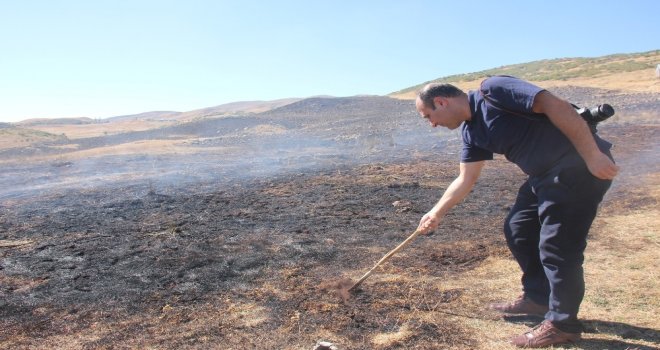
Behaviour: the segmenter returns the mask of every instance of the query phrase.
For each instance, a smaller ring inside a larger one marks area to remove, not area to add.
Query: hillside
[[[226,115],[241,115],[265,112],[266,111],[281,107],[300,100],[300,98],[288,98],[286,99],[282,99],[267,101],[243,101],[227,103],[217,106],[199,109],[183,113],[176,119],[184,121],[188,121],[201,118]]]
[[[454,75],[433,80],[452,83],[466,90],[476,88],[484,77],[495,74],[505,74],[517,76],[531,81],[554,91],[568,91],[568,95],[561,95],[576,103],[593,103],[580,97],[599,96],[605,94],[624,102],[640,98],[652,104],[657,99],[655,94],[660,93],[660,79],[655,78],[655,66],[660,60],[660,49],[642,53],[620,54],[590,58],[569,58],[551,59],[505,66],[478,72]],[[266,117],[297,119],[297,113],[302,113],[302,121],[309,117],[310,113],[322,119],[347,113],[356,118],[363,114],[376,113],[382,115],[388,107],[379,108],[376,104],[361,105],[361,108],[372,108],[372,111],[358,111],[355,105],[345,105],[326,97],[315,97],[306,99],[293,98],[268,101],[249,101],[235,102],[184,112],[160,111],[121,116],[98,120],[86,118],[70,118],[27,120],[13,125],[32,130],[21,133],[45,132],[49,134],[62,135],[70,140],[94,137],[101,137],[126,133],[174,127],[186,123],[226,116],[242,116],[260,114]],[[4,133],[4,144],[0,148],[22,147],[33,142],[42,142],[44,138],[19,138],[15,133]],[[397,99],[414,99],[416,91],[427,83],[422,83],[387,95]],[[577,88],[582,88],[577,99],[573,91]],[[614,105],[613,98],[608,97],[607,102]],[[312,106],[319,101],[325,101],[323,105]],[[627,103],[622,103],[623,106],[632,107]],[[291,105],[290,110],[282,107]],[[596,103],[604,101],[591,99]],[[324,116],[318,114],[322,109]],[[635,94],[627,98],[626,94]]]
[[[0,128],[4,128],[12,126],[22,129],[21,134],[32,133],[46,133],[58,135],[63,135],[72,140],[77,139],[99,137],[159,129],[192,122],[196,123],[203,119],[210,119],[225,116],[244,116],[264,112],[281,107],[300,100],[299,98],[290,98],[268,101],[247,101],[233,102],[212,107],[203,108],[185,112],[167,111],[154,111],[99,119],[81,118],[31,119],[15,123],[4,123]],[[9,148],[22,147],[32,144],[28,140],[36,142],[43,140],[35,138],[18,138],[15,133],[3,133],[4,139],[0,146],[0,150]]]
[[[119,154],[140,150],[146,153],[165,150],[186,152],[190,145],[197,147],[235,147],[248,144],[276,145],[288,149],[290,145],[321,142],[327,147],[354,147],[358,144],[370,147],[389,143],[402,144],[432,142],[437,133],[447,133],[441,129],[430,130],[416,115],[412,101],[380,96],[317,97],[301,100],[265,112],[244,115],[201,118],[186,122],[178,121],[129,120],[113,123],[98,123],[87,125],[58,125],[27,128],[16,127],[2,129],[3,141],[0,145],[0,159],[52,156],[73,158]],[[551,89],[555,93],[578,105],[592,107],[602,103],[608,103],[614,106],[617,114],[606,123],[652,121],[657,118],[658,93],[622,93],[618,90],[612,90],[573,86],[561,86]],[[278,149],[268,149],[266,153],[271,154]]]
[[[78,131],[77,136],[66,139],[37,140],[29,147],[17,147],[7,144],[0,148],[0,159],[54,156],[72,158],[107,155],[125,154],[127,145],[138,145],[142,152],[153,152],[157,149],[185,149],[193,145],[197,147],[237,147],[242,145],[275,144],[279,146],[265,150],[267,155],[292,145],[323,142],[326,147],[347,147],[364,138],[373,139],[367,142],[372,146],[396,138],[403,142],[405,137],[396,129],[415,130],[419,134],[431,135],[416,117],[412,102],[380,96],[357,96],[340,98],[316,97],[296,102],[265,112],[247,115],[201,118],[186,122],[175,122],[152,124],[160,127],[130,130],[101,134],[97,133],[84,135]],[[141,122],[125,120],[122,124],[138,126]],[[58,128],[59,133],[65,134],[64,129]],[[163,147],[163,142],[167,143],[169,147]],[[100,126],[113,125],[105,123]],[[45,130],[56,130],[52,127]],[[131,152],[136,151],[130,146]]]
[[[655,73],[656,66],[660,61],[660,49],[648,52],[625,54],[618,54],[600,57],[586,58],[567,58],[551,59],[504,66],[477,72],[442,77],[394,92],[388,95],[395,98],[413,99],[417,91],[429,82],[441,82],[453,84],[465,90],[475,89],[484,78],[488,76],[501,74],[514,76],[531,81],[543,87],[574,86],[621,90],[631,92],[660,92],[660,79],[656,78]]]
[[[300,100],[300,98],[289,98],[267,101],[244,101],[232,102],[215,106],[198,109],[186,112],[160,111],[147,112],[138,114],[112,117],[103,120],[111,122],[145,120],[178,121],[190,121],[203,118],[223,116],[226,115],[243,115],[263,112],[289,104]]]
[[[6,126],[10,124],[5,124],[0,127],[0,150],[21,148],[29,146],[33,144],[45,144],[55,142],[66,142],[66,136],[25,128]]]
[[[37,118],[24,120],[15,124],[20,126],[27,127],[43,125],[82,125],[91,124],[97,121],[93,119],[84,117],[82,118]]]
[[[182,112],[170,111],[153,111],[136,114],[126,115],[111,117],[103,119],[103,122],[113,122],[113,123],[125,121],[148,120],[159,120],[163,121],[168,120],[174,120],[183,113]]]

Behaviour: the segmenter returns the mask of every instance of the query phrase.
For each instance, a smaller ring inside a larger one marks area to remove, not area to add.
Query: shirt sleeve
[[[545,90],[529,82],[510,76],[493,76],[483,81],[481,85],[481,93],[485,95],[497,105],[501,106],[509,110],[524,113],[533,113],[533,106],[534,100],[537,94]]]
[[[488,160],[493,160],[493,152],[468,144],[464,142],[463,147],[461,153],[461,162],[466,163],[481,161]]]

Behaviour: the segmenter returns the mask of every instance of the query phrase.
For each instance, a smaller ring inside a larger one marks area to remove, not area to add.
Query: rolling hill
[[[483,79],[492,75],[509,75],[528,80],[545,87],[566,86],[574,86],[621,90],[633,92],[660,92],[660,81],[655,74],[656,65],[660,62],[660,49],[648,52],[624,54],[617,54],[599,57],[585,58],[566,58],[550,59],[510,65],[499,67],[477,72],[442,77],[391,93],[389,96],[398,98],[411,99],[415,97],[415,93],[427,83],[436,82],[450,83],[465,90],[476,88]]]
[[[246,101],[232,102],[216,106],[198,109],[186,112],[164,111],[154,111],[131,115],[127,115],[108,118],[104,120],[111,122],[143,120],[181,121],[189,121],[197,119],[211,117],[227,115],[240,115],[263,112],[289,104],[300,100],[300,98],[288,98],[269,101]]]
[[[251,128],[257,125],[279,125],[287,129],[295,125],[316,128],[329,127],[338,132],[357,120],[402,120],[401,113],[409,112],[414,115],[414,109],[407,100],[414,99],[416,91],[423,86],[425,82],[384,96],[359,96],[335,98],[329,97],[294,98],[269,101],[252,101],[236,102],[185,112],[161,111],[121,116],[99,120],[84,118],[67,118],[31,120],[10,124],[15,130],[4,132],[0,150],[33,145],[38,149],[48,148],[55,143],[58,147],[68,141],[91,148],[103,138],[105,143],[116,145],[128,140],[167,139],[186,137],[200,137],[199,130],[207,137],[206,132],[212,129],[217,136],[235,128],[229,127],[223,131],[217,131],[244,118],[247,123],[241,128]],[[510,65],[472,73],[454,75],[431,80],[435,82],[449,82],[465,90],[476,88],[481,80],[489,75],[500,74],[514,75],[529,80],[549,89],[577,104],[584,106],[606,102],[625,107],[617,109],[617,116],[652,116],[660,88],[660,80],[655,75],[655,66],[660,60],[660,50],[639,53],[621,54],[590,58],[560,58]],[[213,120],[218,118],[230,118],[225,120]],[[38,137],[26,137],[27,133]]]

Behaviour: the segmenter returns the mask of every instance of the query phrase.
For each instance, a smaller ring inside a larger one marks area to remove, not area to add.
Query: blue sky
[[[7,122],[39,117],[81,117],[100,118],[158,110],[187,111],[236,101],[263,100],[320,95],[347,96],[362,94],[385,94],[443,76],[477,71],[504,65],[560,57],[587,57],[660,49],[660,0],[615,1],[611,0],[498,1],[388,0],[279,1],[127,0],[42,0],[0,0],[0,121]]]

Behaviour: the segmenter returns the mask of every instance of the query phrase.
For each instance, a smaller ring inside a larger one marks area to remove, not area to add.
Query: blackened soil
[[[331,336],[342,348],[370,349],[375,334],[406,334],[405,348],[474,348],[475,340],[465,331],[442,316],[432,320],[417,315],[457,301],[462,290],[439,291],[424,281],[436,277],[445,278],[476,266],[488,256],[508,254],[501,236],[501,223],[525,175],[502,159],[490,162],[472,195],[448,215],[435,235],[420,237],[364,283],[354,297],[346,302],[319,287],[325,282],[347,277],[357,279],[414,230],[420,217],[431,207],[458,172],[455,155],[441,155],[428,151],[407,162],[374,164],[235,183],[210,192],[184,191],[151,191],[137,196],[131,187],[66,192],[35,199],[19,199],[3,202],[1,209],[0,240],[22,243],[0,247],[0,346],[11,348],[51,348],[61,340],[73,348],[311,348],[318,339]],[[633,165],[640,149],[657,146],[658,127],[626,125],[609,127],[602,133],[619,143],[623,164]],[[614,187],[612,198],[627,197],[624,187]]]

